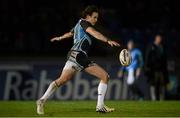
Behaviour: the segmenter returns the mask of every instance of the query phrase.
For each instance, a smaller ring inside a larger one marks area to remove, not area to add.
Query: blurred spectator
[[[167,64],[166,51],[163,44],[163,40],[162,36],[158,34],[158,35],[155,36],[154,41],[153,43],[148,46],[146,50],[145,63],[145,67],[146,75],[150,84],[150,88],[151,98],[153,100],[164,100],[165,98],[166,88],[165,88],[168,81],[167,68]]]
[[[148,92],[144,92],[145,89],[143,90],[140,84],[142,81],[141,82],[142,77],[143,73],[142,75],[143,63],[143,58],[141,50],[140,50],[135,46],[135,42],[133,40],[129,40],[127,44],[128,50],[130,51],[132,58],[132,62],[129,66],[125,67],[124,66],[120,68],[119,72],[118,73],[118,77],[121,78],[123,77],[123,79],[127,77],[128,93],[128,99],[132,100],[136,100],[141,98],[146,99],[148,95],[146,95],[144,94]]]

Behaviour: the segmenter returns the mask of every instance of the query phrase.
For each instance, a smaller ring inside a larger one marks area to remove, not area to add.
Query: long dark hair
[[[86,18],[87,15],[90,15],[91,16],[93,12],[97,12],[98,13],[99,12],[98,8],[94,5],[89,5],[89,7],[88,5],[82,13],[82,18]]]

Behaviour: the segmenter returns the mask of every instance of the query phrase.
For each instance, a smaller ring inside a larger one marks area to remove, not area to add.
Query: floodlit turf
[[[48,101],[48,102],[45,107],[45,113],[47,114],[40,116],[50,117],[129,117],[133,116],[140,117],[165,117],[163,116],[170,117],[180,117],[180,101],[162,101],[158,102],[144,101],[106,101],[107,106],[115,107],[117,111],[110,113],[103,114],[101,113],[99,114],[95,112],[96,101]],[[36,106],[35,101],[0,101],[0,117],[35,117],[40,115],[36,115]]]

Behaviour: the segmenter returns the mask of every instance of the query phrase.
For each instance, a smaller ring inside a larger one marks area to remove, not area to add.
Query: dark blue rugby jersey
[[[93,27],[89,22],[83,19],[80,19],[73,29],[70,31],[73,32],[74,36],[73,39],[74,37],[74,42],[73,42],[74,44],[72,48],[70,49],[72,50],[85,52],[83,53],[88,54],[88,52],[91,46],[92,42],[92,36],[91,38],[90,34],[87,33],[86,30],[88,27]]]

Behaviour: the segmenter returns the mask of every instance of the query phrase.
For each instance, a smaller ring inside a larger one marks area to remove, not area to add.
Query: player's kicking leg
[[[116,109],[112,108],[110,108],[105,105],[104,103],[104,99],[107,89],[107,85],[109,77],[109,76],[105,70],[99,66],[95,64],[95,65],[90,66],[85,69],[85,71],[89,73],[90,74],[95,76],[101,80],[98,87],[98,97],[97,101],[96,112],[101,112],[103,113],[112,112]]]
[[[75,70],[71,69],[67,70],[63,70],[63,71],[60,77],[56,80],[51,83],[48,88],[44,94],[40,99],[36,101],[37,109],[37,114],[42,115],[44,114],[44,105],[47,100],[54,92],[57,88],[65,83],[69,80],[71,79],[75,72]]]

